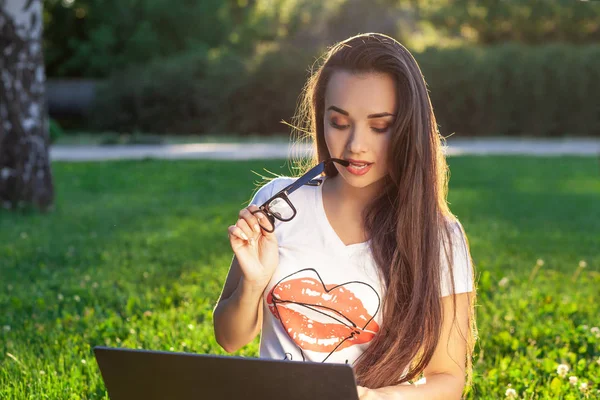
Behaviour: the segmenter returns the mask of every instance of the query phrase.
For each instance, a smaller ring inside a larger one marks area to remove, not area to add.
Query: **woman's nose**
[[[347,147],[350,154],[356,154],[365,153],[368,149],[368,128],[352,127],[350,130],[350,135],[348,139]]]

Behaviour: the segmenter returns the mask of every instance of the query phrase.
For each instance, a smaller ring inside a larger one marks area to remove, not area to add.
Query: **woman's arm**
[[[452,296],[446,296],[442,298],[443,316],[443,322],[441,336],[432,358],[424,371],[426,382],[421,384],[389,386],[377,389],[369,389],[358,386],[358,392],[360,400],[436,400],[461,399],[465,383],[466,341],[469,325],[469,293],[455,294],[457,311],[455,324],[452,324],[453,316],[453,309]]]
[[[448,374],[435,374],[427,377],[427,382],[420,385],[407,385],[389,386],[377,389],[369,389],[360,387],[358,392],[360,400],[435,400],[461,399],[464,383],[464,377],[459,377]]]
[[[257,288],[247,284],[243,278],[239,264],[235,256],[234,257],[222,293],[213,312],[214,333],[217,341],[226,352],[233,353],[252,341],[260,331],[262,326],[262,295],[265,288]]]

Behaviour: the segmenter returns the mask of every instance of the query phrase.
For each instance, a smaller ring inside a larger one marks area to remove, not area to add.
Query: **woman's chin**
[[[368,174],[360,176],[355,175],[347,171],[341,171],[340,174],[341,176],[348,185],[357,188],[362,188],[367,187],[371,185],[380,181],[383,177]]]

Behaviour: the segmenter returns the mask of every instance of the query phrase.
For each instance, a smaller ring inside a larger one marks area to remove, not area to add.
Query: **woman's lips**
[[[363,175],[367,173],[371,168],[373,163],[369,164],[363,168],[358,168],[353,164],[349,164],[346,168],[346,170],[354,175],[362,176]]]
[[[274,316],[280,319],[289,336],[302,349],[329,353],[335,350],[338,351],[356,344],[366,343],[372,340],[380,328],[366,309],[361,300],[345,285],[331,285],[329,290],[319,281],[313,278],[306,277],[288,280],[280,283],[269,292],[267,300],[270,310]],[[351,282],[355,284],[361,282]]]

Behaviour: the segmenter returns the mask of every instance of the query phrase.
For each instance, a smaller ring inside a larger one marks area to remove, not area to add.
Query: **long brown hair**
[[[396,87],[397,109],[388,154],[389,173],[385,178],[385,189],[372,200],[362,215],[365,232],[372,242],[372,254],[385,285],[386,291],[383,301],[382,325],[379,332],[354,365],[358,385],[375,388],[413,381],[420,376],[432,357],[440,336],[443,316],[440,292],[442,247],[448,264],[450,276],[453,276],[452,236],[460,235],[468,261],[472,263],[467,238],[460,223],[447,207],[447,197],[449,172],[442,146],[445,139],[439,133],[424,79],[416,61],[407,49],[391,37],[381,34],[369,33],[355,36],[330,47],[306,83],[292,125],[294,146],[306,142],[313,146],[314,156],[310,159],[300,157],[293,161],[298,176],[330,156],[324,137],[324,102],[326,89],[330,78],[335,71],[343,70],[355,73],[388,73],[395,79]],[[470,389],[472,381],[472,356],[477,334],[474,310],[476,291],[474,287],[469,297],[469,330],[463,338],[467,343],[466,376],[465,392]],[[339,173],[331,163],[323,174],[331,177]],[[453,323],[456,323],[456,301],[452,295],[454,307]],[[454,282],[451,278],[451,288],[454,293]],[[408,374],[400,376],[406,368]]]

